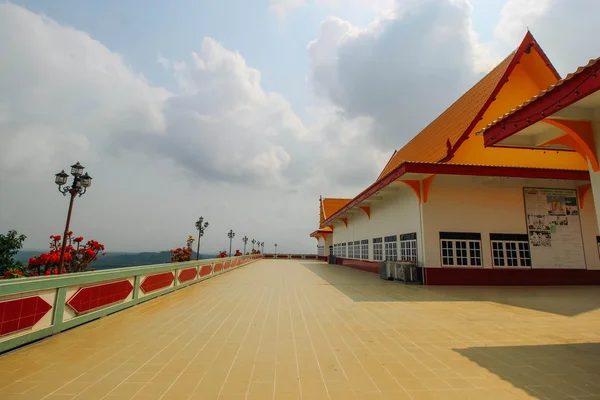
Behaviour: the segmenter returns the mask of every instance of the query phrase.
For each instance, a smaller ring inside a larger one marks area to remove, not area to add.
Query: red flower
[[[80,236],[75,238],[72,240],[76,243],[79,243],[83,241],[84,239],[84,238]]]

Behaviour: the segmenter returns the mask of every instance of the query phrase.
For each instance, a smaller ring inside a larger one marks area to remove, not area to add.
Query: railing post
[[[57,292],[54,307],[54,311],[52,323],[52,330],[53,334],[59,333],[62,330],[61,327],[63,320],[64,310],[66,298],[67,287],[60,287]]]
[[[134,285],[133,294],[133,300],[138,299],[139,295],[140,286],[141,282],[140,283],[141,279],[140,275],[135,275],[134,278],[134,282],[133,287]]]

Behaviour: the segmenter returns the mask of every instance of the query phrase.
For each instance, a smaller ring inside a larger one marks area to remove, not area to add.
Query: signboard
[[[586,268],[585,259],[576,190],[566,189],[524,188],[524,199],[529,242],[532,262],[532,268],[567,268],[571,269]]]

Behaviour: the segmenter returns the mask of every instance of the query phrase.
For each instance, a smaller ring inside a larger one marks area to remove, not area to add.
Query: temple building
[[[422,270],[424,283],[430,285],[472,284],[517,285],[600,284],[600,255],[599,220],[595,210],[600,201],[600,177],[598,159],[600,148],[600,61],[595,60],[562,79],[531,33],[527,32],[520,46],[402,148],[394,154],[375,182],[352,199],[320,198],[320,227],[310,235],[318,240],[319,255],[335,255],[336,263],[377,273],[382,261],[415,261]]]

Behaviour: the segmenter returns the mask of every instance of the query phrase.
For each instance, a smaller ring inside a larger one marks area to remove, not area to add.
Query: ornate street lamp
[[[256,240],[254,239],[251,241],[252,245],[252,250],[254,250],[254,246],[256,242]]]
[[[64,258],[72,211],[75,196],[79,195],[81,197],[91,185],[92,178],[87,173],[83,174],[84,167],[78,162],[71,166],[71,174],[73,177],[73,182],[71,186],[62,187],[67,184],[68,174],[63,170],[55,175],[55,182],[58,186],[58,190],[65,196],[70,193],[70,199],[66,224],[60,256],[58,274],[62,273]]]
[[[261,253],[265,254],[264,253],[264,242],[262,242],[260,243],[261,249]]]
[[[244,250],[243,255],[247,254],[246,253],[246,247],[248,240],[247,236],[244,236],[244,238],[242,240],[244,244]]]
[[[200,240],[200,239],[204,234],[205,229],[209,226],[209,225],[208,221],[203,223],[204,220],[202,216],[201,216],[197,222],[196,220],[195,226],[199,233],[198,234],[197,252],[197,256],[196,260],[199,260]]]
[[[277,243],[274,244],[275,248],[275,255],[277,255],[277,245],[278,247]]]
[[[227,235],[228,236],[230,240],[229,257],[231,257],[232,239],[234,238],[235,234],[231,228]]]

